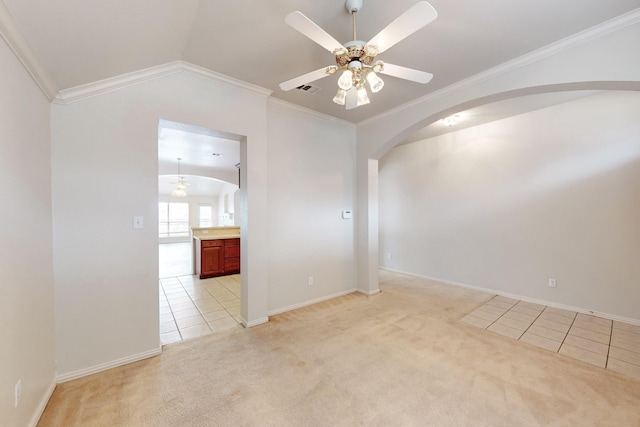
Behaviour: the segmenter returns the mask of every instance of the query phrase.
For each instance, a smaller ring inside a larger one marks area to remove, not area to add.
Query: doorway
[[[236,227],[239,222],[240,203],[239,191],[240,137],[214,130],[181,123],[160,120],[158,132],[158,206],[160,337],[163,345],[232,328],[241,328],[240,308],[241,304],[241,278],[239,274],[201,280],[196,274],[194,250],[193,228]]]

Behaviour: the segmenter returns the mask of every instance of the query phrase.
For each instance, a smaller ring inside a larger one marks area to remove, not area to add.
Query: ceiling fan
[[[353,28],[353,40],[343,45],[298,10],[289,14],[285,18],[286,23],[335,55],[336,65],[327,66],[279,84],[280,88],[285,91],[300,87],[324,77],[335,74],[339,70],[344,70],[338,81],[339,90],[333,100],[337,105],[345,105],[347,110],[370,103],[365,85],[367,82],[373,93],[379,92],[385,84],[377,73],[425,84],[432,80],[433,74],[376,60],[378,54],[382,53],[436,18],[438,12],[426,1],[420,1],[402,14],[370,40],[366,42],[357,40],[356,29],[356,13],[362,8],[364,0],[346,0],[345,7],[352,16]]]

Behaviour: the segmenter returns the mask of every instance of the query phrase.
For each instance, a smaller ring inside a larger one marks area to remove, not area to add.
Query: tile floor
[[[463,322],[478,327],[555,352],[563,354],[600,367],[612,370],[636,379],[640,379],[640,326],[526,302],[499,296],[497,296],[460,320]]]
[[[191,242],[180,242],[176,243],[163,243],[159,244],[159,278],[165,278],[189,275],[193,274],[192,250],[193,251]]]
[[[212,333],[233,328],[242,328],[239,318],[240,314],[240,274],[200,280],[198,276],[186,275],[184,276],[168,277],[160,279],[160,337],[163,345]]]

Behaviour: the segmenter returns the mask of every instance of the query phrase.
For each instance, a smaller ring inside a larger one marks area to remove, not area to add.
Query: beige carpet
[[[167,346],[164,355],[59,385],[38,426],[476,426],[640,426],[640,381],[459,322],[463,316],[490,299],[491,295],[381,271],[381,294],[371,297],[354,294],[270,318],[272,322],[252,329],[214,335]]]

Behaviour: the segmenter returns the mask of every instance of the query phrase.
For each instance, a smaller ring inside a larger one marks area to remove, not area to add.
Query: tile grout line
[[[163,285],[161,281],[160,283],[161,287],[167,301],[172,317],[181,341],[183,340],[182,334],[176,320],[173,309],[170,302],[165,289],[164,288],[164,283]],[[182,285],[179,281],[178,282]]]
[[[499,317],[488,325],[488,326],[484,328],[486,330],[494,324],[508,312],[518,303],[516,302],[504,312],[503,313],[502,315],[499,315]],[[480,307],[477,308],[479,308],[489,305],[487,304],[499,296],[497,295],[495,295],[491,300],[484,304]]]
[[[207,325],[208,329],[209,327],[209,332],[214,332],[211,326],[207,320],[204,316],[204,314],[200,308],[197,304],[195,300],[193,300],[192,295],[187,292],[185,287],[185,291],[194,305],[200,316],[204,322],[203,324]],[[206,291],[215,300],[215,298],[204,285],[201,285]],[[182,285],[182,280],[181,282],[179,278],[178,279],[181,283]],[[183,287],[184,289],[184,285],[183,283]],[[216,302],[218,302],[217,299]],[[193,325],[196,326],[198,325]]]
[[[485,330],[486,330],[502,318],[516,306],[522,300],[517,300],[517,302],[515,303],[501,315],[498,318],[485,328]],[[520,341],[520,339],[540,316],[544,310],[544,308],[529,325],[520,335],[516,340],[516,341]],[[496,295],[492,300],[496,298],[498,296]],[[488,305],[488,303],[485,303],[484,306]],[[516,328],[511,328],[514,329]]]
[[[612,321],[610,330],[609,343],[607,346],[607,352],[605,362],[605,370],[608,364],[609,354],[611,346],[612,333],[613,325],[613,321]],[[596,355],[600,355],[600,353],[581,347],[576,347],[582,350]],[[595,343],[604,344],[594,340],[587,338],[581,337],[576,335],[576,337],[581,338],[581,339]],[[575,319],[567,333],[567,337],[569,335],[569,331],[574,327],[575,321],[580,313],[576,313]],[[576,328],[586,330],[590,332],[598,333],[599,332],[588,329],[578,327],[577,325]],[[591,316],[593,317],[600,318],[597,316]],[[563,343],[564,345],[564,340]],[[577,346],[572,346],[575,347]]]
[[[613,321],[611,321],[611,325],[609,339],[609,343],[608,345],[606,358],[605,365],[605,369],[608,369],[609,361],[609,357],[612,343],[613,327]]]
[[[565,343],[566,339],[574,325],[578,315],[577,311],[563,339],[559,348],[558,349],[557,353],[559,353],[561,348],[562,348]]]
[[[179,282],[180,282],[182,287],[189,297],[189,298],[198,312],[200,316],[211,332],[213,332],[213,330],[204,317],[204,315],[196,303],[195,299],[194,301],[191,295],[184,286],[184,285],[178,276],[177,278]],[[194,325],[192,326],[196,326],[198,325]]]
[[[230,313],[228,309],[224,306],[222,301],[221,301],[204,285],[202,285],[208,294],[219,304],[229,317],[238,323],[234,315]],[[185,288],[185,291],[194,304],[196,308],[209,328],[213,333],[213,330],[208,320],[204,318],[204,314],[201,310],[197,305]],[[241,299],[222,282],[214,278],[215,281],[226,290],[232,294],[236,299]],[[225,320],[223,319],[217,319],[211,322],[213,323],[217,320]],[[236,278],[231,280],[233,280],[237,282]],[[182,284],[179,278],[177,278],[180,282]]]
[[[518,339],[519,342],[521,337],[522,339],[522,337],[540,317],[544,311],[547,307],[545,306],[538,315],[529,325],[521,335]],[[514,306],[518,304],[516,302],[516,304]]]
[[[585,330],[590,333],[598,333],[602,335],[606,335],[604,333],[591,329],[587,326],[583,328],[577,326],[578,317],[581,313],[575,312],[566,333],[564,333],[564,337],[560,343],[560,345],[555,353],[559,353],[561,348],[566,344],[566,340],[569,335],[569,333],[574,327]],[[599,366],[605,369],[609,369],[610,351],[611,351],[614,326],[614,321],[610,319],[607,319],[611,321],[609,328],[609,341],[607,347],[607,351],[604,367],[597,365],[593,366]],[[495,324],[509,312],[511,312],[516,305],[522,301],[518,300],[515,304],[513,304],[487,326],[482,329],[488,330],[488,328]],[[515,340],[519,341],[524,335],[550,306],[545,306],[530,323],[523,333]],[[595,340],[590,338],[582,337],[578,335],[571,335],[584,340],[598,344],[605,344],[600,341]],[[578,349],[585,352],[596,355],[602,355],[602,354],[587,348],[579,347],[575,347]],[[489,303],[494,300],[497,296],[493,296],[495,297],[476,309],[491,305]],[[559,342],[552,339],[536,334],[532,332],[532,334],[552,341]],[[625,362],[635,366],[640,366],[632,362]],[[632,350],[627,350],[633,353],[640,353]],[[568,356],[573,359],[580,360],[572,356]],[[503,307],[490,306],[493,308],[501,308]],[[601,319],[597,316],[590,316],[599,319]],[[559,324],[562,322],[554,322]],[[544,349],[551,351],[547,348]],[[586,313],[585,316],[589,316]],[[551,320],[549,321],[553,322],[555,321]],[[543,328],[545,327],[541,326],[539,327]],[[517,329],[515,328],[510,328],[511,329]]]
[[[203,321],[202,325],[206,325],[210,333],[215,332],[211,324],[218,320],[232,319],[237,325],[241,324],[229,310],[234,307],[227,308],[222,301],[219,300],[201,280],[195,282],[192,280],[180,279],[186,276],[171,276],[159,280],[160,288],[169,308],[176,331],[179,337],[179,342],[185,339],[181,330],[187,328],[180,328],[175,317],[174,309],[171,303],[171,299],[163,283],[163,279],[172,281],[171,285],[180,285],[178,288],[180,293],[185,293]],[[186,286],[187,284],[191,285],[192,290],[201,287],[206,293],[209,296],[219,305],[226,315],[224,318],[219,319],[209,322],[189,291]],[[241,299],[228,285],[214,277],[215,284],[226,291],[236,299]],[[237,286],[241,286],[241,282],[235,277],[229,277],[233,282],[233,287]]]
[[[560,348],[564,342],[572,325],[575,320],[577,313],[574,316],[567,332],[564,332],[564,336],[563,340],[559,342],[560,344],[557,351],[554,352],[558,353],[560,349]],[[540,314],[532,323],[527,330],[528,331],[533,324],[546,310],[550,306],[543,306],[545,307]],[[558,342],[550,338],[539,335],[533,332],[530,334],[556,342]],[[550,329],[539,325],[538,327],[552,331],[562,333],[562,332]],[[559,322],[553,322],[556,323],[561,323]]]

